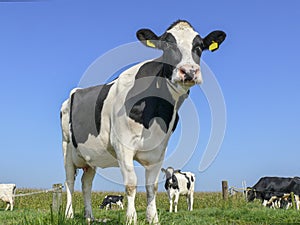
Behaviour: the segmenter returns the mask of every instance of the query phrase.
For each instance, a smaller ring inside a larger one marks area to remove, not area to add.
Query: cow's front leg
[[[127,199],[127,215],[126,213],[127,219],[126,224],[132,224],[132,221],[135,225],[137,222],[137,216],[135,208],[135,198],[136,192],[137,178],[134,170],[133,159],[133,155],[131,158],[129,153],[120,157],[119,164],[123,177]]]
[[[177,211],[177,207],[179,199],[179,192],[176,192],[174,202],[174,210],[175,214]]]
[[[156,204],[156,196],[158,185],[157,183],[158,179],[159,172],[161,168],[161,164],[159,163],[154,166],[147,166],[145,167],[146,179],[147,202],[147,208],[146,215],[147,219],[150,224],[158,224],[158,218]]]
[[[91,204],[91,196],[92,184],[95,174],[95,169],[94,169],[90,167],[86,167],[85,169],[84,167],[84,172],[81,179],[82,183],[83,198],[84,198],[85,218],[89,219],[93,219],[92,209]]]

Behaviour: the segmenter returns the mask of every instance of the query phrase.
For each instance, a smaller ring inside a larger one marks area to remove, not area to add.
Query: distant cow
[[[300,203],[299,199],[300,191],[300,178],[298,177],[291,178],[289,177],[263,177],[252,187],[248,187],[247,190],[247,197],[248,201],[252,201],[255,199],[260,199],[264,206],[270,205],[275,199],[279,199],[283,197],[285,197],[292,192],[294,192],[295,196],[296,203],[297,209],[299,209]]]
[[[106,210],[111,209],[111,205],[114,204],[118,205],[119,207],[119,208],[123,209],[123,196],[121,195],[107,195],[103,200],[102,204],[100,205],[100,209],[104,209],[102,208],[106,207]]]
[[[7,203],[7,205],[5,210],[6,212],[9,208],[9,206],[11,211],[12,211],[14,206],[14,198],[16,187],[16,185],[14,184],[0,184],[0,199],[5,202]]]
[[[106,84],[71,91],[70,97],[63,104],[61,110],[61,122],[63,137],[63,150],[66,175],[66,190],[67,194],[66,215],[69,219],[73,217],[72,198],[76,168],[82,168],[84,172],[82,178],[82,188],[84,200],[85,218],[92,218],[91,195],[92,182],[95,175],[96,167],[120,167],[124,182],[127,199],[127,223],[137,222],[137,217],[135,205],[137,178],[134,168],[134,160],[140,163],[145,169],[145,176],[147,196],[147,205],[146,218],[149,223],[158,224],[158,215],[155,201],[156,197],[158,177],[164,158],[166,149],[170,136],[174,131],[179,120],[178,111],[184,100],[188,97],[191,87],[202,83],[202,76],[200,66],[200,57],[205,50],[216,51],[227,35],[222,31],[214,31],[203,38],[197,33],[189,22],[182,20],[178,20],[169,27],[166,32],[159,36],[149,29],[140,29],[136,34],[141,43],[150,48],[161,50],[162,55],[158,58],[142,62],[127,69],[111,82]],[[98,72],[101,77],[101,71]]]
[[[161,171],[164,172],[166,177],[165,188],[167,191],[170,205],[169,212],[172,212],[172,208],[173,198],[175,195],[174,204],[174,212],[177,212],[177,206],[180,194],[181,195],[185,195],[187,199],[188,206],[188,210],[191,211],[193,210],[193,199],[195,180],[195,176],[193,173],[189,172],[182,172],[179,170],[174,170],[171,166],[166,169],[162,168]]]

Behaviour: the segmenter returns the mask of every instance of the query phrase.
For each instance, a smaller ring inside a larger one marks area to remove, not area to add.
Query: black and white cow
[[[100,209],[104,209],[102,208],[106,207],[106,210],[111,209],[111,205],[114,204],[118,205],[119,207],[119,208],[123,209],[123,196],[121,195],[107,195],[103,200],[101,206],[100,204]]]
[[[158,224],[158,218],[155,199],[159,172],[164,159],[165,151],[168,141],[178,122],[178,110],[185,98],[187,98],[191,87],[202,82],[200,66],[200,58],[204,50],[216,50],[226,37],[225,33],[221,31],[215,31],[202,38],[194,29],[188,21],[178,20],[169,27],[163,35],[159,36],[149,29],[142,29],[137,32],[137,38],[148,47],[162,50],[162,56],[156,59],[145,61],[133,66],[120,74],[118,78],[107,84],[95,86],[83,89],[76,89],[71,92],[70,97],[63,104],[61,110],[61,122],[63,134],[63,149],[66,174],[66,188],[67,194],[66,217],[73,217],[72,198],[76,168],[83,168],[82,185],[86,218],[93,218],[91,204],[91,189],[96,167],[120,167],[123,176],[128,203],[127,212],[127,223],[136,222],[137,216],[135,208],[135,201],[137,178],[135,173],[133,160],[138,161],[145,169],[147,198],[147,220],[151,223]]]
[[[292,191],[295,195],[296,205],[297,209],[299,209],[300,203],[299,199],[300,193],[300,178],[298,177],[263,177],[252,187],[248,187],[247,190],[247,197],[248,201],[252,201],[255,199],[260,199],[263,205],[266,206],[272,206],[278,199],[279,201],[283,198],[287,198]]]
[[[181,195],[185,195],[187,199],[188,206],[188,210],[191,211],[193,210],[193,198],[195,182],[195,176],[193,173],[189,172],[181,172],[181,170],[174,170],[174,168],[170,167],[166,169],[162,168],[161,171],[164,172],[166,177],[165,188],[168,194],[169,200],[170,205],[169,212],[172,212],[173,199],[175,195],[174,204],[174,212],[177,212],[177,207],[180,194]]]

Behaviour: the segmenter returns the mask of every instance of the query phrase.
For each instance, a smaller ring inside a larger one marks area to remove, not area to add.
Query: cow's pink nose
[[[200,67],[192,65],[184,65],[179,68],[179,74],[183,82],[184,81],[192,81],[197,79],[200,73]]]

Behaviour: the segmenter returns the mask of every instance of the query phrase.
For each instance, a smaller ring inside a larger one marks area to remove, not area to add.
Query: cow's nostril
[[[186,73],[185,69],[181,68],[180,67],[179,72],[182,74],[186,74]]]

